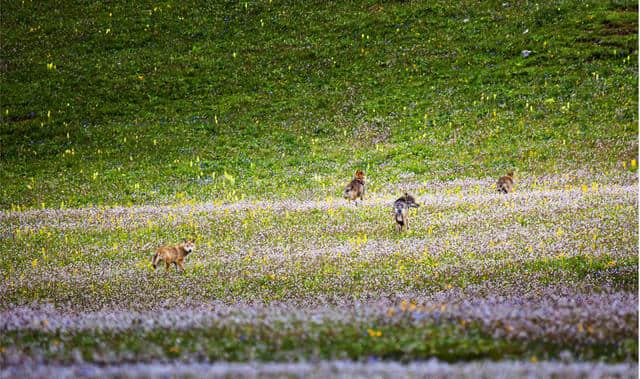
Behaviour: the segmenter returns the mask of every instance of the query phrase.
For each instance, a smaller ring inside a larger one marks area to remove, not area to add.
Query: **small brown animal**
[[[403,196],[398,199],[394,202],[394,218],[396,222],[396,227],[398,232],[401,232],[403,229],[408,230],[409,228],[409,208],[415,208],[419,207],[419,204],[415,202],[415,198],[407,193],[405,192]]]
[[[161,260],[164,260],[167,272],[172,262],[176,267],[179,267],[184,272],[183,259],[195,249],[195,244],[193,240],[184,239],[182,243],[175,246],[167,246],[159,247],[152,259],[152,263],[154,271]]]
[[[344,193],[344,197],[349,200],[356,201],[357,206],[357,199],[363,200],[365,192],[365,179],[364,172],[360,170],[356,170],[354,179],[346,186]]]
[[[498,192],[505,193],[505,194],[513,191],[514,185],[514,173],[513,171],[509,171],[505,176],[500,177],[496,184],[497,190]]]

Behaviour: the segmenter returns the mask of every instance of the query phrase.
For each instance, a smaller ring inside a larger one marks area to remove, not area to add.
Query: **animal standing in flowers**
[[[158,264],[162,259],[165,263],[165,267],[167,272],[172,262],[177,267],[184,271],[183,262],[186,256],[195,250],[195,241],[184,239],[182,243],[175,246],[163,246],[156,249],[156,252],[152,259],[153,268],[156,269]]]
[[[506,175],[499,178],[497,184],[496,184],[498,192],[505,193],[505,194],[513,191],[514,185],[514,173],[513,171],[509,171]]]
[[[398,232],[409,229],[409,208],[418,208],[419,204],[415,202],[414,197],[405,192],[403,196],[398,199],[394,202],[394,218],[396,222],[396,228]]]
[[[365,176],[363,171],[357,170],[354,178],[346,187],[344,192],[344,196],[346,199],[354,201],[357,206],[357,200],[359,197],[362,202],[364,196],[365,190]]]

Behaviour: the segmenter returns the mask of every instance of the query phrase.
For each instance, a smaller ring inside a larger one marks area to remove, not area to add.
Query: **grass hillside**
[[[636,157],[638,125],[637,2],[628,1],[552,1],[535,3],[523,1],[401,2],[295,2],[273,1],[231,2],[81,2],[2,1],[0,65],[1,121],[0,128],[0,207],[68,207],[218,199],[312,197],[336,196],[355,168],[364,168],[370,180],[370,191],[383,191],[385,183],[495,176],[514,166],[525,176],[588,168],[601,171],[619,170]]]

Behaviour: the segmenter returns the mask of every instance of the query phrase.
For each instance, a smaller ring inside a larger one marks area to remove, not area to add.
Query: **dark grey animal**
[[[416,203],[416,202],[414,197],[405,192],[405,194],[394,202],[394,219],[395,217],[397,231],[400,232],[404,229],[407,230],[409,229],[409,208],[418,208],[420,204]]]

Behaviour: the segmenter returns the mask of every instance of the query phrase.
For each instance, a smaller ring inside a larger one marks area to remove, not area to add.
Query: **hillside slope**
[[[206,1],[162,2],[35,2],[1,1],[0,102],[0,207],[60,207],[108,204],[169,203],[185,199],[296,198],[335,196],[356,167],[366,169],[373,193],[389,182],[495,176],[514,166],[525,175],[591,168],[610,172],[612,176],[637,155],[637,3],[629,1],[552,1],[535,4],[523,1],[412,2],[311,2],[259,1],[214,3]]]

